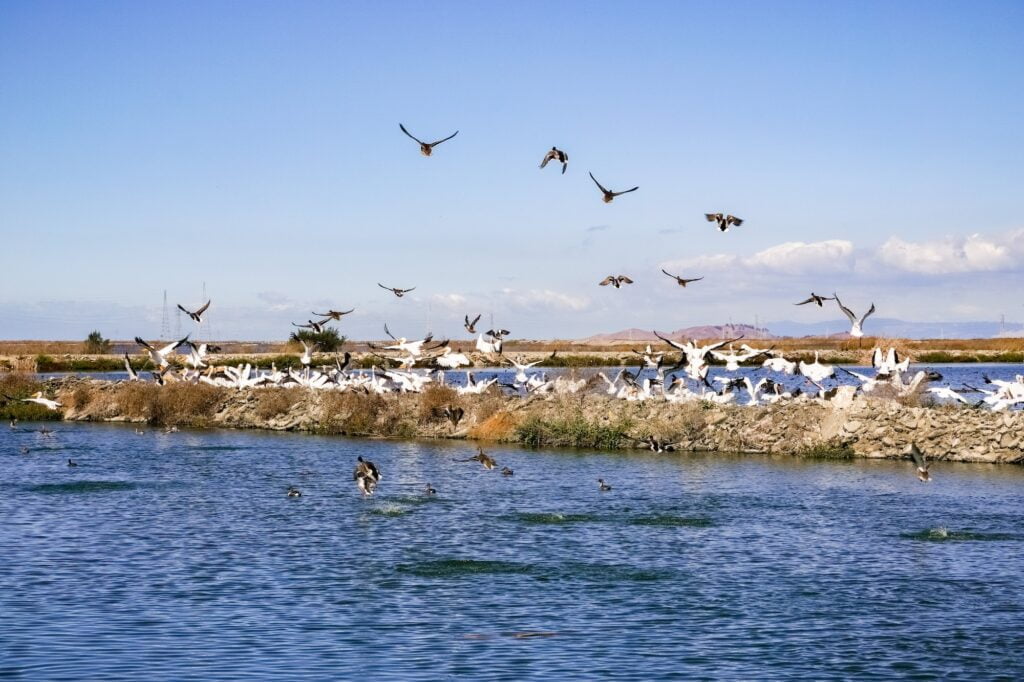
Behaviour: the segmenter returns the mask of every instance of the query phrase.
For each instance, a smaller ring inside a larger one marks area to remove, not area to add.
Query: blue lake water
[[[0,677],[19,679],[325,679],[475,680],[578,679],[1022,679],[1024,670],[1024,468],[937,463],[932,484],[919,483],[908,462],[797,461],[785,458],[611,453],[490,448],[489,453],[516,472],[511,478],[456,460],[474,454],[469,443],[374,441],[292,434],[220,431],[136,434],[133,427],[79,424],[22,425],[18,431],[0,430]],[[350,476],[357,454],[375,461],[385,475],[376,496],[361,498]],[[300,487],[303,498],[286,498],[288,485]],[[428,481],[439,491],[435,498],[421,493]],[[599,476],[614,488],[600,493]]]

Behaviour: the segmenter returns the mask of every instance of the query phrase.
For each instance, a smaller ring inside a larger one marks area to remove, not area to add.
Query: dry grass
[[[413,437],[416,432],[416,424],[409,416],[405,402],[406,396],[387,396],[349,392],[343,393],[329,393],[323,396],[321,403],[321,412],[319,428],[322,432],[329,433],[394,437]]]
[[[257,392],[257,404],[255,408],[255,415],[262,419],[272,419],[288,412],[303,398],[303,390],[298,388],[269,388]]]
[[[82,398],[92,414],[98,417],[122,416],[133,421],[146,421],[155,426],[180,426],[201,427],[209,425],[227,396],[226,389],[205,384],[173,384],[161,387],[155,384],[143,383],[130,383],[117,386],[116,390],[95,392],[91,396]]]
[[[518,423],[514,415],[506,411],[497,411],[469,430],[467,434],[469,438],[496,441],[511,440],[513,433],[517,430]]]
[[[435,384],[427,386],[423,392],[419,394],[418,418],[421,423],[437,422],[445,419],[443,412],[445,407],[452,406],[452,407],[461,406],[458,393],[450,387]]]

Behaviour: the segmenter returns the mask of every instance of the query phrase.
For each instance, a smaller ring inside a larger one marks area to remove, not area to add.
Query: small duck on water
[[[67,466],[72,467],[77,467],[78,465],[76,462],[69,458],[67,461]]]
[[[514,471],[510,468],[506,466],[501,470],[501,474],[504,476],[509,477],[514,475]]]
[[[605,483],[603,479],[600,478],[596,480],[599,484],[599,490],[602,492],[612,491],[612,487]]]
[[[297,488],[293,486],[289,486],[287,490],[287,497],[292,498],[297,498],[302,496],[302,492]]]
[[[430,496],[432,495],[436,495],[437,492],[435,488],[432,487],[430,483],[427,483],[424,491],[426,495]]]

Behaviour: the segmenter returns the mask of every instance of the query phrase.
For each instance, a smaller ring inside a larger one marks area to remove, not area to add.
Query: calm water
[[[918,483],[907,462],[797,462],[781,458],[598,453],[494,448],[490,453],[516,471],[512,478],[452,459],[473,454],[467,444],[396,442],[226,431],[135,434],[132,427],[58,424],[48,437],[31,424],[16,432],[0,430],[0,677],[43,679],[495,679],[892,678],[972,680],[1024,678],[1024,468],[937,463],[931,485]],[[362,499],[350,478],[358,454],[376,461],[384,475],[377,497]],[[439,490],[436,499],[420,494],[427,480]],[[292,483],[304,491],[300,500],[284,496]],[[614,485],[608,494],[597,491],[598,476]]]

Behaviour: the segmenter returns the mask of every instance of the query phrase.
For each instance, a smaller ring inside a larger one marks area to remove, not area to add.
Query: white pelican
[[[819,362],[819,354],[816,350],[814,363],[807,363],[801,360],[799,364],[799,370],[801,374],[815,382],[820,382],[827,378],[834,377],[834,370],[833,366],[823,365]]]
[[[859,338],[865,336],[862,328],[865,321],[869,316],[875,312],[875,305],[872,303],[869,310],[859,319],[850,309],[843,305],[835,292],[833,298],[841,310],[849,320],[851,324],[850,337]]]
[[[30,398],[21,399],[22,402],[34,403],[46,407],[51,410],[56,410],[62,406],[62,404],[56,401],[48,399],[43,397],[43,393],[41,391],[36,393]]]
[[[795,374],[797,369],[797,363],[785,359],[783,356],[779,355],[768,359],[763,362],[762,367],[769,369],[773,371],[791,375]]]
[[[188,342],[189,335],[186,335],[183,339],[169,344],[162,348],[156,349],[139,337],[135,337],[135,342],[146,349],[153,364],[165,369],[169,364],[167,357],[169,355],[180,346]]]
[[[470,360],[465,354],[456,352],[450,347],[445,347],[444,352],[434,360],[438,365],[448,369],[456,369],[462,366],[467,366],[471,364]]]
[[[124,353],[124,364],[126,372],[128,376],[128,381],[140,381],[137,373],[132,366],[130,362],[129,355],[126,353]]]

